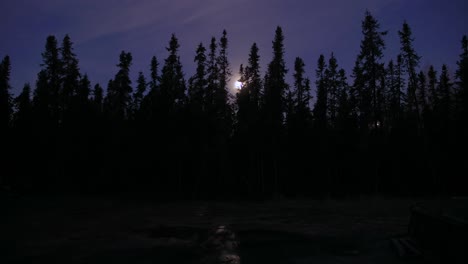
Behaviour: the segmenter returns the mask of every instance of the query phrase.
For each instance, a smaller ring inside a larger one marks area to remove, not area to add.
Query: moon
[[[234,85],[234,87],[238,90],[242,89],[243,83],[238,81],[236,81]]]

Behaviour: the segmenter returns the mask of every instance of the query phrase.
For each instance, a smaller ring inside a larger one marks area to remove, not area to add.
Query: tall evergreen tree
[[[150,78],[147,84],[147,88],[149,88],[149,90],[143,98],[140,106],[141,110],[142,118],[146,120],[153,120],[152,124],[154,124],[155,119],[159,110],[158,108],[161,102],[160,99],[160,92],[159,88],[160,78],[158,70],[159,66],[159,62],[155,56],[153,56],[150,63]]]
[[[50,125],[51,119],[51,113],[50,102],[52,97],[51,92],[48,85],[48,81],[47,74],[45,70],[41,70],[38,74],[36,84],[36,88],[35,88],[33,97],[34,121],[38,123],[42,123],[43,126]]]
[[[295,60],[294,73],[293,75],[294,79],[294,90],[292,89],[288,91],[287,106],[288,108],[286,117],[287,117],[288,132],[291,137],[299,137],[295,140],[303,141],[304,139],[305,133],[309,132],[308,128],[311,122],[311,112],[309,104],[310,102],[310,81],[305,75],[305,63],[301,58],[297,57]]]
[[[141,73],[141,70],[138,74],[137,85],[135,93],[133,95],[133,105],[132,103],[133,111],[133,116],[134,118],[138,118],[139,113],[141,112],[142,102],[146,92],[147,84],[146,79],[142,71]]]
[[[418,118],[417,122],[421,121],[420,120],[420,111],[418,102],[417,91],[418,86],[417,83],[418,82],[417,69],[421,57],[416,53],[413,47],[413,41],[412,32],[409,26],[405,21],[403,25],[402,30],[398,32],[399,34],[401,46],[401,51],[403,67],[407,75],[408,85],[406,94],[407,98],[406,106],[408,111],[410,115],[414,115]]]
[[[245,77],[242,82],[243,88],[247,90],[250,96],[250,114],[252,118],[252,122],[258,122],[261,102],[261,95],[262,83],[260,71],[260,61],[259,50],[255,42],[251,47],[249,55],[248,64],[245,70]]]
[[[21,93],[15,98],[14,102],[16,107],[16,111],[14,117],[14,123],[15,127],[24,130],[29,129],[32,121],[32,111],[31,92],[31,88],[29,84],[25,84]]]
[[[60,118],[60,109],[59,96],[61,85],[62,62],[60,61],[59,50],[55,36],[49,36],[46,41],[45,50],[42,54],[43,62],[41,65],[42,68],[38,75],[36,86],[34,93],[33,104],[35,109],[34,112],[36,121],[44,127],[53,126],[57,126]]]
[[[77,91],[76,95],[78,103],[78,106],[81,111],[85,110],[88,106],[90,93],[91,93],[91,83],[86,73],[81,79]]]
[[[151,93],[156,93],[160,79],[158,71],[159,64],[157,59],[156,56],[153,56],[151,60],[150,67],[150,76],[151,76],[149,84],[150,92]]]
[[[297,57],[295,61],[294,85],[296,90],[296,95],[297,107],[296,112],[306,114],[310,113],[310,107],[309,105],[311,97],[310,94],[310,80],[304,76],[305,72],[305,63],[301,58]]]
[[[397,62],[395,66],[392,59],[388,64],[386,71],[387,78],[386,79],[386,84],[387,88],[386,93],[387,102],[386,107],[387,111],[388,127],[392,128],[398,125],[402,118],[403,102],[404,94],[403,90],[405,83],[402,72],[402,59],[401,55],[398,55]]]
[[[215,38],[213,37],[210,42],[208,58],[207,65],[207,87],[205,95],[205,105],[206,103],[205,109],[209,111],[210,113],[213,112],[214,100],[214,95],[219,83],[219,70],[217,60],[217,50],[218,46]]]
[[[12,110],[10,88],[11,90],[10,83],[11,65],[9,56],[5,56],[0,64],[0,130],[3,131],[9,126],[11,119]]]
[[[103,91],[102,87],[98,84],[97,83],[94,87],[93,92],[92,102],[94,110],[94,115],[98,117],[102,115],[103,111]]]
[[[182,67],[178,53],[178,52],[180,46],[178,40],[174,34],[173,34],[169,43],[169,47],[166,48],[170,55],[165,59],[165,63],[162,72],[160,86],[160,94],[162,102],[163,111],[166,113],[181,109],[185,102],[185,84],[184,75],[182,71]]]
[[[260,115],[260,105],[262,82],[260,72],[260,63],[259,50],[255,42],[252,44],[249,54],[248,64],[245,68],[241,67],[240,72],[242,87],[237,96],[237,100],[239,109],[238,114],[238,120],[245,128],[245,133],[249,133],[251,139],[255,138],[257,135],[259,127]]]
[[[76,97],[79,89],[80,81],[81,76],[78,64],[79,63],[75,53],[73,51],[73,44],[69,35],[66,35],[63,40],[62,44],[61,53],[62,69],[61,76],[62,80],[61,82],[62,86],[60,89],[60,108],[63,114],[63,119],[67,119],[72,113],[75,114],[79,111],[79,107],[76,103],[75,97]]]
[[[464,125],[466,130],[468,127],[468,39],[466,35],[463,37],[461,42],[462,46],[462,53],[460,54],[460,58],[458,62],[457,61],[458,68],[456,72],[456,76],[458,81],[458,85],[459,95],[461,102],[461,121]]]
[[[420,106],[422,116],[423,120],[426,115],[428,110],[427,97],[427,79],[425,74],[422,70],[418,75],[418,92],[417,96],[418,100],[418,103]]]
[[[273,137],[273,140],[277,140],[281,132],[283,123],[283,113],[285,109],[284,97],[289,88],[285,80],[285,77],[288,71],[284,59],[284,36],[281,27],[277,27],[273,44],[273,59],[269,64],[265,78],[264,89],[264,112],[267,128]]]
[[[449,119],[450,121],[451,115],[451,108],[452,104],[451,100],[452,94],[452,84],[449,77],[447,65],[446,67],[445,63],[442,67],[441,75],[440,75],[438,87],[437,87],[440,100],[439,106],[440,116],[440,117],[446,126]]]
[[[201,42],[198,46],[194,60],[197,66],[196,73],[189,80],[189,100],[192,110],[200,112],[204,109],[204,100],[207,81],[206,77],[207,73],[206,67],[207,65],[206,59],[207,60],[205,52],[206,52],[206,49]]]
[[[338,130],[344,131],[348,133],[351,133],[350,129],[353,129],[352,108],[350,97],[350,93],[345,70],[340,68],[338,75],[338,99],[337,116],[337,120],[335,125]]]
[[[363,40],[361,42],[361,50],[358,56],[354,70],[355,82],[355,89],[358,94],[359,104],[361,129],[367,130],[369,126],[377,127],[377,123],[383,118],[379,115],[378,102],[378,95],[384,87],[380,87],[380,81],[384,73],[381,61],[383,57],[383,52],[385,48],[385,44],[383,38],[387,33],[386,31],[380,31],[380,25],[377,20],[373,17],[369,11],[366,11],[365,18],[362,23]]]
[[[130,67],[132,63],[132,55],[128,52],[122,51],[119,57],[119,64],[116,65],[119,69],[113,81],[109,82],[108,90],[107,99],[109,105],[108,109],[112,117],[116,120],[123,120],[128,119],[131,114],[131,96],[133,89],[131,86],[130,71]]]
[[[326,73],[325,75],[327,65],[326,65],[324,56],[320,55],[317,63],[316,76],[316,88],[317,93],[316,97],[317,99],[314,108],[313,113],[314,115],[315,125],[319,130],[323,130],[327,128],[328,119],[327,116],[328,106],[327,108],[328,100],[328,95],[327,86]]]
[[[241,136],[241,140],[245,136],[250,132],[250,128],[251,122],[250,124],[251,117],[250,113],[251,97],[248,84],[248,78],[246,77],[245,70],[243,64],[240,65],[239,73],[240,79],[238,80],[242,85],[241,89],[237,92],[236,96],[237,114],[236,133]]]
[[[439,96],[437,90],[438,82],[437,77],[437,73],[432,65],[429,67],[428,74],[428,79],[429,103],[430,105],[432,110],[436,109],[438,107],[439,101]]]
[[[325,77],[327,81],[326,83],[327,89],[327,120],[329,121],[330,125],[334,126],[336,121],[338,106],[340,92],[339,81],[339,71],[337,61],[333,53],[332,53],[328,63],[328,67],[325,71]]]
[[[231,74],[229,61],[228,60],[228,43],[227,34],[226,30],[224,30],[220,39],[219,46],[219,54],[217,58],[217,63],[219,71],[219,75],[218,79],[219,83],[214,93],[214,108],[215,110],[217,123],[220,125],[217,129],[219,129],[219,133],[222,133],[227,136],[229,133],[232,120],[232,111],[229,100],[228,83],[229,83]]]

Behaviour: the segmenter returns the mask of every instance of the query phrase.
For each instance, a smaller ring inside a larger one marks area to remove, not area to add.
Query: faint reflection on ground
[[[235,263],[238,254],[243,264],[260,263],[403,263],[389,245],[389,238],[406,233],[409,216],[409,207],[417,201],[401,200],[307,201],[251,202],[237,203],[193,202],[159,203],[145,201],[89,197],[85,198],[72,197],[57,199],[33,197],[19,199],[4,210],[6,217],[0,220],[0,232],[3,237],[1,242],[0,263],[215,263],[222,256],[229,256],[229,263]],[[216,242],[218,238],[224,241],[221,245]],[[428,204],[438,201],[423,201]],[[218,231],[220,236],[214,236]]]

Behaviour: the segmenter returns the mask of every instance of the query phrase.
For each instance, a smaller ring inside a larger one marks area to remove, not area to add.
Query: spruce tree
[[[84,111],[88,108],[89,104],[89,98],[91,91],[91,84],[87,74],[84,74],[80,81],[76,94],[78,104],[78,108],[80,111]]]
[[[409,115],[413,115],[417,117],[417,122],[420,123],[420,112],[417,95],[418,81],[417,71],[416,70],[419,65],[420,57],[415,51],[413,47],[413,41],[412,32],[410,27],[405,21],[403,25],[402,30],[398,32],[399,34],[401,46],[401,52],[403,68],[407,75],[408,85],[406,95],[406,104],[407,110]]]
[[[297,108],[296,113],[310,113],[310,109],[309,105],[310,101],[310,82],[308,78],[304,76],[305,72],[305,63],[301,58],[297,57],[295,61],[294,85],[296,90],[296,94]]]
[[[111,114],[116,121],[119,121],[127,119],[131,116],[131,96],[133,89],[131,86],[130,71],[130,67],[132,64],[132,55],[128,52],[122,51],[119,57],[119,64],[116,64],[119,70],[110,84],[108,90],[108,100],[110,104],[110,108]]]
[[[207,88],[205,94],[205,109],[209,112],[210,116],[215,115],[213,114],[214,102],[214,95],[219,83],[219,70],[217,60],[217,45],[216,38],[212,37],[209,48],[209,51],[207,63]]]
[[[333,127],[336,121],[339,97],[340,93],[339,82],[339,74],[338,76],[339,71],[337,61],[333,53],[332,53],[328,63],[328,67],[325,71],[325,77],[327,81],[326,83],[327,89],[326,87],[327,93],[327,119],[331,126]]]
[[[266,123],[267,129],[272,136],[274,141],[276,141],[281,133],[283,122],[283,113],[285,109],[284,97],[289,88],[285,80],[285,77],[288,71],[284,59],[284,36],[281,27],[277,27],[273,44],[273,59],[268,65],[267,74],[266,72],[264,87],[264,115],[266,119]]]
[[[141,73],[141,70],[138,74],[137,84],[136,91],[133,95],[133,101],[132,105],[133,111],[133,118],[138,118],[139,113],[141,113],[141,108],[143,99],[145,95],[147,84],[146,79],[142,71]]]
[[[437,90],[438,82],[437,77],[437,73],[432,65],[429,67],[428,74],[428,84],[429,100],[429,104],[431,108],[433,111],[438,107],[439,103],[439,96]]]
[[[249,82],[247,77],[245,71],[243,64],[240,65],[239,74],[240,78],[241,79],[237,80],[243,84],[240,90],[237,92],[236,97],[237,113],[236,134],[242,138],[240,139],[246,141],[246,136],[250,131],[252,123],[250,122],[251,118],[250,106],[251,104],[251,95],[248,84]]]
[[[16,110],[14,117],[14,123],[15,127],[23,131],[29,129],[32,123],[32,110],[31,93],[31,89],[30,84],[26,83],[23,88],[21,93],[16,97],[14,101]]]
[[[421,113],[424,120],[424,117],[427,113],[428,109],[427,100],[427,79],[425,74],[422,70],[418,75],[418,92],[417,96],[418,100],[418,104],[420,105]]]
[[[244,117],[242,120],[247,129],[246,132],[250,133],[250,137],[253,138],[257,136],[258,130],[260,128],[259,124],[260,118],[260,105],[262,82],[260,72],[260,63],[259,50],[255,42],[250,49],[248,61],[248,64],[245,68],[241,67],[240,72],[241,79],[239,80],[242,84],[242,88],[238,94],[238,102],[243,105],[238,114]]]
[[[442,69],[437,90],[440,100],[439,106],[440,106],[439,110],[440,116],[444,125],[447,125],[447,122],[450,120],[451,116],[451,105],[452,85],[448,73],[448,69],[445,63],[442,67]]]
[[[157,59],[156,56],[153,56],[151,60],[150,67],[150,74],[151,78],[149,83],[150,93],[154,93],[153,94],[157,92],[158,86],[160,79],[158,71],[159,64]]]
[[[196,69],[196,73],[189,79],[189,100],[192,110],[201,113],[203,110],[205,93],[207,82],[206,76],[207,74],[206,65],[207,67],[207,59],[205,53],[206,49],[201,42],[197,47],[196,54],[194,61],[197,65]]]
[[[42,54],[43,61],[41,64],[42,69],[38,74],[38,76],[34,93],[33,104],[35,109],[34,113],[36,116],[35,120],[44,128],[58,125],[60,117],[60,95],[62,76],[62,63],[59,54],[60,50],[59,50],[55,36],[48,36],[46,41],[45,50]]]
[[[54,125],[58,124],[60,117],[60,94],[62,77],[62,62],[60,59],[60,50],[58,46],[57,39],[53,36],[49,36],[46,41],[45,51],[42,53],[43,61],[41,65],[45,74],[47,88],[45,88],[49,90],[49,99],[50,117]]]
[[[373,17],[369,11],[366,11],[364,19],[362,23],[362,28],[363,38],[361,42],[361,50],[358,56],[353,73],[355,77],[355,89],[358,95],[359,104],[361,129],[367,130],[370,126],[377,127],[377,123],[381,120],[381,116],[379,116],[378,101],[378,95],[384,87],[380,87],[380,81],[384,73],[382,61],[385,44],[383,38],[387,33],[386,31],[380,31],[380,25],[377,20]]]
[[[338,75],[338,96],[337,119],[335,127],[339,130],[344,131],[347,133],[351,133],[350,129],[354,128],[353,127],[352,120],[352,112],[349,87],[347,81],[346,73],[344,69],[340,69]]]
[[[49,84],[47,74],[45,70],[41,70],[38,75],[36,82],[36,86],[33,97],[34,121],[38,123],[38,125],[46,127],[46,126],[51,125],[51,111],[50,102],[52,98],[52,93],[49,88]]]
[[[94,109],[94,115],[98,117],[102,115],[103,111],[103,91],[102,87],[98,84],[97,83],[94,87],[92,94],[93,94],[92,100],[92,104]]]
[[[219,73],[218,81],[219,81],[215,91],[214,92],[214,107],[216,115],[216,119],[219,126],[217,128],[218,131],[226,137],[229,133],[230,129],[232,120],[232,116],[231,107],[229,101],[228,83],[229,83],[231,74],[229,61],[228,60],[228,43],[227,34],[226,30],[224,30],[220,39],[219,46],[219,54],[217,58],[217,62]]]
[[[6,130],[9,126],[11,119],[12,110],[10,89],[11,89],[10,85],[11,65],[9,56],[5,56],[0,64],[0,131]]]
[[[146,120],[154,120],[156,117],[159,110],[158,108],[160,105],[160,93],[159,88],[160,78],[158,70],[159,68],[159,63],[156,57],[153,56],[150,63],[150,78],[147,86],[149,90],[144,97],[141,103],[141,110],[142,118]],[[156,122],[152,122],[153,124]]]
[[[245,70],[245,77],[242,82],[244,87],[248,92],[250,96],[249,105],[250,103],[250,115],[252,118],[252,123],[257,123],[259,118],[259,114],[261,102],[260,103],[261,96],[262,82],[260,72],[260,61],[259,50],[255,42],[251,47],[249,55],[248,64]]]
[[[166,48],[170,55],[165,59],[165,63],[163,67],[162,72],[160,86],[160,96],[161,96],[163,112],[166,113],[170,113],[181,109],[185,102],[185,84],[184,75],[182,71],[182,67],[178,53],[180,46],[178,40],[174,34],[173,34],[169,43],[169,47]]]
[[[325,75],[327,65],[326,65],[324,56],[320,55],[317,63],[316,76],[316,88],[317,94],[316,96],[317,100],[316,100],[313,112],[314,115],[315,125],[319,130],[326,130],[328,121],[327,116],[328,106],[327,108],[328,100],[328,95],[327,86],[326,73]]]
[[[456,73],[456,77],[458,81],[458,94],[460,99],[461,117],[461,122],[465,127],[465,129],[468,129],[468,39],[466,35],[463,37],[461,42],[462,46],[462,53],[460,54],[460,58],[457,64],[458,67]]]
[[[62,86],[60,90],[60,107],[63,114],[63,119],[67,119],[70,115],[75,114],[79,112],[79,106],[77,103],[76,96],[78,92],[79,88],[81,75],[78,64],[79,63],[75,53],[73,51],[73,44],[69,36],[67,34],[63,39],[61,51],[62,71],[61,73],[62,77]]]

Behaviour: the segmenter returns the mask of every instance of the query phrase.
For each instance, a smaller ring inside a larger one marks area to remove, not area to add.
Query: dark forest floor
[[[0,233],[1,240],[0,263],[199,263],[203,256],[202,244],[210,230],[221,225],[227,225],[235,232],[240,243],[239,252],[242,263],[418,263],[426,262],[422,259],[408,261],[399,259],[389,243],[390,238],[403,235],[407,232],[411,205],[420,204],[434,208],[448,208],[449,200],[378,199],[374,198],[344,201],[294,200],[258,202],[150,202],[146,200],[96,197],[57,197],[53,198],[25,197],[10,198],[2,206]]]

